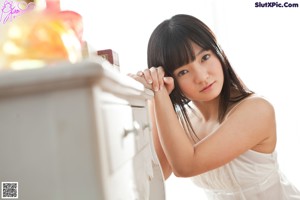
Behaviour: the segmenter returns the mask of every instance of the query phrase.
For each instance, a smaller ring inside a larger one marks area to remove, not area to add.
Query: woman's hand
[[[155,92],[156,92],[164,88],[164,86],[169,94],[170,94],[174,88],[174,79],[171,77],[164,77],[165,74],[163,68],[161,67],[151,67],[150,69],[146,69],[142,71],[139,71],[136,75],[132,74],[128,74],[129,76],[142,83],[145,87],[146,88],[153,90]]]
[[[143,73],[144,72],[140,71],[136,74],[128,73],[127,75],[139,82],[143,84],[145,88],[152,90],[152,84],[147,82],[147,81],[143,75]]]

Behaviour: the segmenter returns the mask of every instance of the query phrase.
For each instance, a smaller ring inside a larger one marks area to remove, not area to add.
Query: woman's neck
[[[219,98],[216,98],[216,99],[209,101],[192,101],[194,105],[198,108],[201,114],[204,121],[205,122],[214,121],[218,121],[219,109]]]

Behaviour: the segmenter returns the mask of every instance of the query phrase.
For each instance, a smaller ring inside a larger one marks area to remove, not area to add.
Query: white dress
[[[276,151],[270,154],[262,153],[253,150],[249,150],[225,165],[197,176],[191,177],[192,181],[198,186],[204,189],[209,200],[300,200],[300,193],[286,178],[279,168],[278,164]],[[195,118],[190,115],[192,124]]]
[[[192,181],[198,186],[204,189],[209,200],[300,200],[300,193],[285,177],[280,170],[278,166],[276,153],[268,154],[261,153],[251,150],[249,150],[227,164],[218,168],[197,176],[192,177]]]

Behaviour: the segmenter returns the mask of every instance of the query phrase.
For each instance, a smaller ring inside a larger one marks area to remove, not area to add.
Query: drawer
[[[128,105],[114,104],[105,104],[102,108],[103,123],[105,127],[103,128],[106,141],[106,146],[111,172],[112,173],[117,170],[129,160],[133,158],[149,141],[148,137],[149,131],[147,120],[143,115],[145,115],[145,108],[133,108]]]
[[[108,193],[109,197],[108,199],[117,200],[122,199],[145,200],[149,200],[150,192],[150,186],[151,178],[153,175],[152,165],[151,158],[151,153],[149,148],[143,148],[140,152],[135,155],[134,158],[124,164],[120,169],[110,176],[109,189]]]
[[[149,124],[150,120],[148,114],[147,108],[145,107],[132,107],[133,113],[133,119],[135,123],[138,123],[139,129],[139,133],[137,136],[136,141],[137,147],[139,150],[143,148],[148,144],[150,143],[150,122]]]

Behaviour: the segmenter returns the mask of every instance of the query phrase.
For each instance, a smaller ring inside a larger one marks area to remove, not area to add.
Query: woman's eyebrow
[[[198,53],[195,54],[195,58],[196,57],[205,51],[205,49],[201,49]]]

